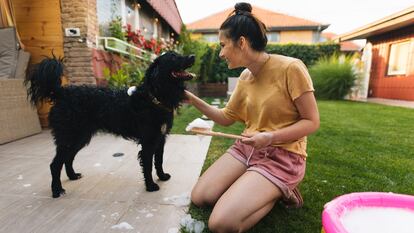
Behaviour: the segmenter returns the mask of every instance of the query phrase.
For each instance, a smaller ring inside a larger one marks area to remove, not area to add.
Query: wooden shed
[[[346,41],[358,39],[366,39],[367,41],[364,50],[365,62],[367,73],[367,84],[366,95],[369,97],[404,100],[414,101],[414,6],[379,20],[350,32],[339,36],[339,41]]]

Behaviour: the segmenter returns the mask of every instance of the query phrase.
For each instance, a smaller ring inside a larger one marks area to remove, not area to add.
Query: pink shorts
[[[252,146],[242,143],[239,139],[226,151],[241,162],[246,165],[248,171],[253,171],[257,172],[265,177],[278,187],[281,191],[283,195],[283,199],[287,200],[292,198],[295,195],[294,190],[303,179],[305,172],[306,164],[305,160],[301,155],[291,152],[279,147],[270,146],[259,149],[254,149]]]

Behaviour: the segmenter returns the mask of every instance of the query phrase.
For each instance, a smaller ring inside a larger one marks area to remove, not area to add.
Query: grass
[[[302,209],[288,210],[278,205],[257,225],[248,232],[263,233],[295,233],[316,233],[321,231],[321,215],[324,204],[340,195],[353,192],[376,191],[401,193],[414,195],[414,110],[373,104],[344,101],[318,101],[321,120],[321,126],[319,130],[308,138],[308,154],[306,175],[300,187],[305,203]],[[203,173],[232,143],[232,140],[213,137],[203,169]],[[181,116],[176,119],[177,127],[183,127],[192,120],[201,115],[192,107],[183,108]],[[207,222],[211,209],[200,209],[192,205],[189,211],[193,218]],[[230,127],[223,127],[215,126],[215,130],[237,133],[243,129],[243,125],[237,124]],[[182,126],[178,122],[187,117],[188,121]],[[210,232],[206,228],[204,232]]]

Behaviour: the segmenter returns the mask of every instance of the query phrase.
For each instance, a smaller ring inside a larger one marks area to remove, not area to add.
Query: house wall
[[[313,31],[281,31],[280,34],[280,43],[303,43],[308,44],[313,43]]]
[[[46,0],[42,1],[24,0],[12,0],[16,21],[17,29],[20,34],[22,42],[25,46],[25,48],[31,55],[30,64],[41,62],[45,55],[50,56],[52,52],[59,57],[64,55],[63,48],[63,36],[61,20],[61,6],[59,0]]]
[[[371,67],[369,88],[368,93],[369,97],[374,97],[391,99],[410,100],[414,100],[414,32],[412,29],[413,25],[390,32],[388,32],[383,35],[368,38],[368,41],[372,43],[372,63]],[[410,40],[410,48],[408,62],[409,66],[405,75],[399,75],[387,76],[387,66],[389,57],[390,47],[393,43],[406,41]]]
[[[154,26],[154,19],[158,17],[158,23],[156,24],[157,28],[157,38],[171,39],[170,38],[170,31],[169,26],[161,16],[156,12],[147,4],[141,4],[140,17],[140,27],[141,31],[145,37],[147,39],[148,39],[152,38],[155,29]]]
[[[170,39],[170,28],[163,18],[159,16],[150,5],[144,2],[141,2],[139,12],[139,28],[146,39],[152,38],[154,34],[154,19],[158,17],[157,30],[157,37],[159,38]],[[120,17],[122,13],[121,10],[121,0],[96,0],[98,5],[98,9],[97,11],[100,36],[110,36],[110,32],[108,30],[110,22],[117,17]],[[135,13],[133,9],[133,1],[125,0],[126,11],[130,11],[130,16],[128,16],[127,12],[124,12],[127,24],[134,26]]]

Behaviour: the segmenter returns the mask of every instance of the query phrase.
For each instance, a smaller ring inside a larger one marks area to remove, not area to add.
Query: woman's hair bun
[[[243,2],[238,2],[240,3],[236,3],[235,8],[236,13],[237,11],[242,12],[247,12],[251,13],[252,11],[252,7],[249,3]]]

